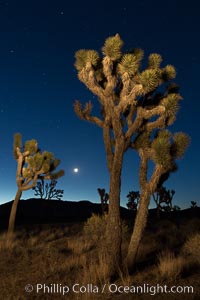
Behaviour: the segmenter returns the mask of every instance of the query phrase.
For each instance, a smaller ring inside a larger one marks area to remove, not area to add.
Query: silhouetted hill
[[[17,211],[16,221],[16,225],[29,224],[39,224],[50,223],[71,222],[84,221],[92,215],[92,213],[101,214],[101,204],[93,203],[89,201],[84,200],[76,202],[76,201],[49,200],[44,200],[33,198],[26,200],[20,200]],[[0,229],[8,227],[8,222],[11,208],[13,201],[11,201],[4,204],[0,205]],[[128,209],[121,207],[121,214],[122,218],[130,218],[133,214]]]
[[[41,224],[79,222],[87,220],[92,214],[92,213],[101,214],[101,204],[91,202],[86,200],[78,201],[46,200],[32,198],[27,200],[20,200],[17,211],[16,221],[16,225],[31,224]],[[200,218],[200,209],[198,206],[197,208],[189,209],[167,213],[162,213],[161,216],[162,219],[169,219],[175,222],[177,225],[181,222],[186,219]],[[6,229],[8,225],[9,216],[13,200],[4,204],[0,205],[0,229]],[[129,220],[132,222],[134,221],[134,213],[123,207],[121,207],[121,218]],[[148,221],[149,225],[154,224],[157,220],[156,209],[150,209],[149,214]]]

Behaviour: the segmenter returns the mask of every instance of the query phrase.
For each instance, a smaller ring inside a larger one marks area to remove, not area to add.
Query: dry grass
[[[92,214],[92,215],[87,221],[84,226],[84,234],[94,241],[95,242],[96,242],[103,237],[104,237],[106,228],[107,217],[107,213],[102,216],[96,215],[97,214]]]
[[[19,243],[15,236],[14,235],[12,239],[7,239],[7,235],[4,233],[0,235],[0,252],[6,251],[10,251],[14,249]]]
[[[44,283],[47,285],[54,283],[71,286],[75,283],[79,283],[83,285],[91,284],[99,286],[100,291],[104,284],[109,284],[106,275],[109,267],[106,263],[102,243],[105,231],[105,220],[97,216],[93,216],[86,224],[76,224],[56,226],[41,226],[26,230],[24,229],[17,232],[12,242],[6,244],[6,237],[3,233],[0,237],[0,278],[1,286],[0,291],[1,295],[0,298],[5,300],[48,299],[61,299],[61,294],[37,294],[34,292],[27,295],[24,290],[25,285],[29,283],[35,286],[38,283]],[[187,240],[179,254],[175,256],[172,251],[163,252],[166,245],[162,245],[159,239],[161,231],[157,229],[157,232],[146,231],[139,250],[139,255],[138,259],[143,265],[141,269],[136,269],[134,275],[129,275],[120,273],[115,282],[117,285],[128,286],[145,283],[154,284],[161,283],[164,279],[168,282],[183,285],[191,284],[195,285],[198,280],[197,269],[190,270],[189,277],[184,278],[181,273],[188,261],[188,257],[193,260],[199,257],[199,233]],[[96,299],[133,299],[133,295],[115,294],[111,295],[107,290],[102,296],[101,292],[97,295],[92,293],[79,294],[71,293],[65,296],[70,300],[81,299],[91,300]],[[123,225],[123,240],[122,249],[124,258],[127,252],[129,236],[127,225]],[[150,264],[150,258],[155,256],[159,251],[158,264],[155,262]],[[175,229],[166,227],[166,234],[169,234]],[[169,243],[172,244],[175,237],[179,236],[176,228],[176,233]],[[140,295],[134,295],[134,299],[141,299]],[[174,243],[176,248],[180,241],[176,240]],[[168,299],[164,294],[161,299]],[[101,231],[101,235],[96,238],[97,234]],[[162,227],[162,235],[164,235],[164,228]],[[145,294],[143,299],[149,299]],[[155,295],[153,299],[160,299]]]
[[[72,251],[75,255],[79,255],[83,253],[85,253],[89,251],[93,248],[94,244],[93,241],[83,237],[81,237],[78,239],[74,239],[74,237],[71,237],[67,239],[67,245],[68,249]]]
[[[191,261],[200,265],[200,233],[197,233],[193,235],[188,239],[187,240],[182,248],[182,252],[185,258],[187,258]]]
[[[163,279],[169,281],[174,281],[180,276],[182,271],[183,271],[184,265],[184,258],[181,256],[179,256],[175,257],[174,253],[168,250],[161,252],[158,256],[158,269],[161,279]]]

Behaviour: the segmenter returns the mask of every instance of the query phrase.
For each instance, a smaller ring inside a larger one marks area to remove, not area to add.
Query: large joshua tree
[[[60,160],[54,157],[53,153],[47,151],[41,152],[35,139],[26,141],[24,145],[22,145],[22,140],[21,135],[22,134],[18,133],[14,135],[14,142],[13,146],[14,158],[16,159],[17,163],[16,181],[18,189],[14,200],[12,206],[9,221],[8,233],[8,237],[11,237],[14,231],[15,219],[16,217],[17,207],[23,191],[29,190],[36,186],[38,178],[43,180],[48,179],[55,179],[60,177],[64,175],[64,171],[62,170],[54,172],[59,164]]]
[[[139,242],[146,222],[146,210],[148,209],[149,196],[159,177],[166,172],[166,168],[163,168],[163,159],[159,160],[159,155],[162,149],[166,146],[166,134],[170,141],[169,134],[165,131],[158,133],[157,139],[151,142],[152,136],[156,129],[163,129],[174,122],[179,100],[181,99],[176,86],[168,83],[176,76],[175,68],[169,64],[162,69],[160,66],[162,59],[159,54],[150,54],[148,58],[148,64],[146,69],[142,68],[143,51],[140,49],[134,49],[128,52],[122,53],[123,42],[118,34],[106,39],[100,56],[96,50],[80,50],[75,53],[75,66],[78,72],[78,79],[83,82],[90,91],[97,96],[101,109],[101,114],[94,116],[92,114],[92,103],[89,102],[83,107],[79,101],[75,101],[75,112],[82,119],[93,123],[102,128],[107,160],[107,164],[110,175],[109,208],[108,217],[108,222],[106,232],[107,256],[107,262],[110,268],[110,275],[114,274],[120,266],[121,258],[121,237],[120,204],[121,174],[124,154],[128,148],[135,149],[141,157],[140,178],[143,188],[141,197],[146,199],[147,194],[148,200],[141,200],[138,225],[141,230],[136,229],[140,238],[135,242]],[[150,185],[145,181],[147,172],[147,162],[150,158],[156,160],[156,169]],[[188,138],[182,133],[173,139],[176,141],[171,148],[167,147],[168,151],[173,148],[179,148],[179,140],[184,140],[183,144],[187,144]],[[130,247],[127,261],[129,266],[133,263],[130,257],[133,254],[132,247]],[[144,214],[140,213],[144,209]],[[159,88],[162,84],[163,88]]]

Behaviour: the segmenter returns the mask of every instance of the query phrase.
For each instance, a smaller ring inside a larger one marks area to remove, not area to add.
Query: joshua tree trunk
[[[133,269],[136,259],[138,251],[138,250],[142,237],[147,221],[149,202],[150,204],[151,195],[156,189],[160,178],[163,173],[163,167],[159,165],[156,166],[150,180],[148,182],[147,179],[147,169],[148,161],[147,157],[143,156],[141,152],[140,178],[140,185],[142,190],[140,199],[139,206],[136,217],[133,231],[131,239],[129,244],[128,253],[126,259],[126,265],[130,273]]]
[[[116,275],[116,272],[119,271],[121,264],[121,229],[120,206],[120,202],[121,180],[121,173],[123,158],[123,153],[122,149],[123,147],[123,143],[120,145],[116,145],[116,150],[113,161],[112,167],[110,171],[110,185],[109,200],[108,221],[106,231],[106,250],[107,264],[109,267],[108,276],[111,278]]]
[[[128,250],[128,254],[126,260],[128,271],[131,272],[136,260],[138,250],[143,233],[146,225],[148,213],[148,208],[150,200],[151,194],[149,191],[144,191],[141,195],[138,209],[135,221],[134,228],[130,242]]]
[[[11,238],[14,232],[15,221],[16,217],[16,213],[19,201],[21,197],[22,193],[23,192],[19,189],[18,189],[14,200],[12,205],[9,221],[8,234],[8,238]]]

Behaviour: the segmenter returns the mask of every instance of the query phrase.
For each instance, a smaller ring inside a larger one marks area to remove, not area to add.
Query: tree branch
[[[128,95],[130,91],[131,82],[129,74],[126,72],[121,76],[123,87],[122,85],[122,89],[120,94],[120,98],[122,99]]]
[[[162,115],[165,111],[166,110],[164,106],[160,105],[157,106],[152,109],[148,109],[150,110],[143,108],[143,118],[145,119],[149,119],[157,115]]]
[[[154,129],[158,128],[156,129],[161,129],[165,128],[165,117],[166,116],[162,115],[155,121],[150,122],[146,124],[145,123],[145,127],[147,131],[152,132]]]
[[[114,93],[114,90],[116,86],[117,81],[116,76],[114,76],[112,75],[113,67],[113,63],[111,59],[107,56],[105,56],[103,60],[103,72],[107,80],[106,86],[104,92],[105,97],[108,97],[112,95],[116,95]]]
[[[21,152],[19,147],[16,147],[17,159],[17,165],[16,178],[17,186],[20,187],[21,187],[21,185],[23,180],[21,176],[21,172],[24,158],[23,159],[23,154]]]
[[[131,117],[129,117],[128,129],[125,135],[125,139],[129,139],[133,134],[133,133],[137,132],[141,125],[143,121],[143,109],[141,107],[137,107],[137,115],[134,121],[131,122]]]
[[[92,107],[89,108],[89,103],[86,103],[86,105],[85,109],[83,109],[81,103],[77,100],[76,99],[74,106],[74,110],[77,115],[80,119],[86,120],[93,123],[102,128],[104,122],[99,118],[95,116],[92,116],[90,115]]]
[[[156,189],[159,182],[161,176],[165,171],[165,169],[161,166],[163,165],[156,165],[154,171],[148,184],[151,194],[155,192]]]
[[[143,90],[143,88],[142,84],[135,84],[130,92],[127,97],[127,101],[130,103],[136,104],[137,102],[136,97],[142,94]],[[134,99],[136,100],[133,100]]]
[[[25,186],[22,185],[20,189],[22,190],[20,191],[25,191],[30,189],[36,186],[38,178],[38,174],[36,173],[33,178],[32,180],[34,181],[30,184],[26,184]]]
[[[98,83],[95,77],[94,70],[90,62],[88,62],[85,68],[82,69],[78,74],[79,79],[89,88],[89,90],[99,97],[99,101],[103,104],[104,100],[104,91],[100,85]]]
[[[130,105],[132,106],[136,106],[137,102],[137,96],[141,94],[142,89],[142,85],[140,84],[135,84],[129,94],[129,88],[130,90],[129,83],[127,82],[125,82],[125,86],[123,86],[122,91],[120,95],[120,101],[118,105],[118,109],[122,112],[125,112]]]

